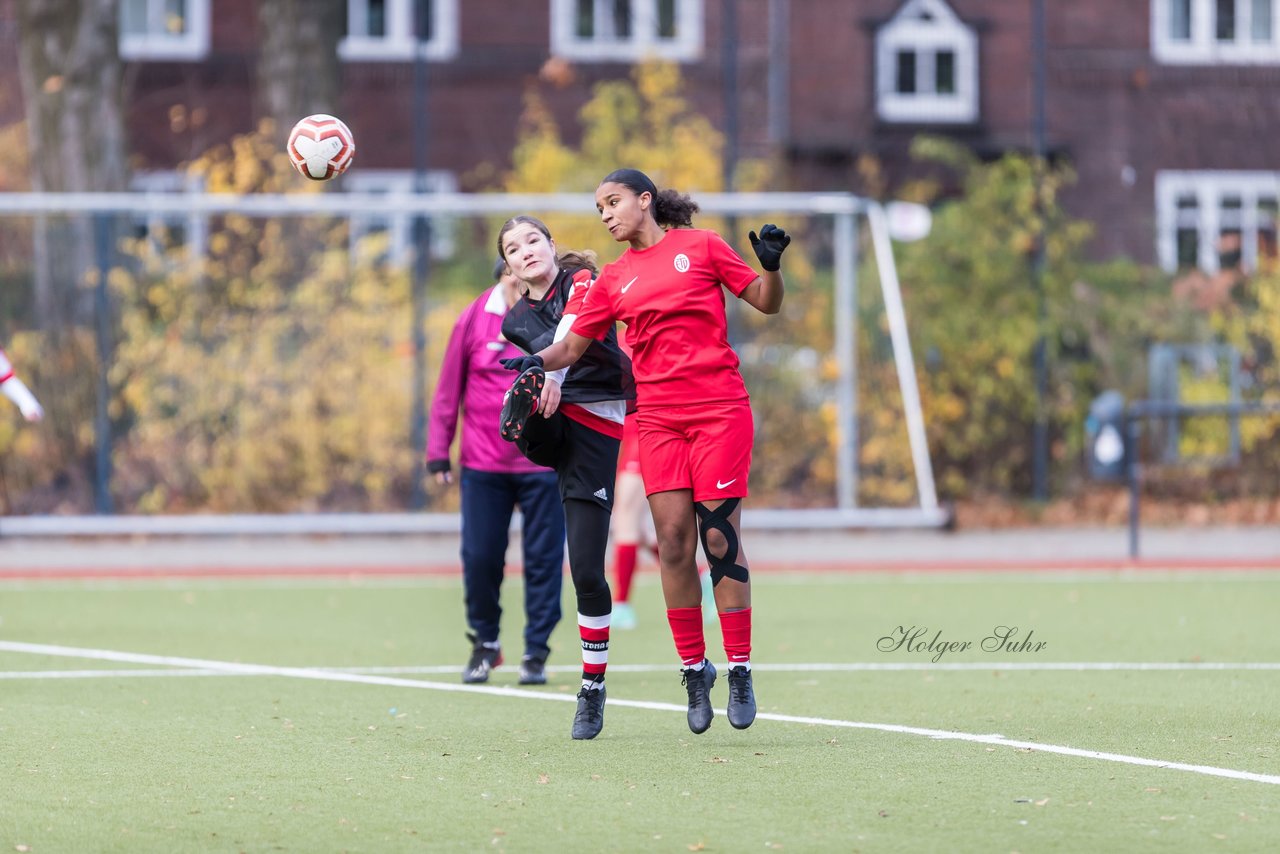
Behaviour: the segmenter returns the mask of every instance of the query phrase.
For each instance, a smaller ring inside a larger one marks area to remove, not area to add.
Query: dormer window
[[[978,120],[978,57],[976,32],[959,19],[944,0],[908,0],[888,23],[876,31],[877,114],[885,122],[962,124]]]

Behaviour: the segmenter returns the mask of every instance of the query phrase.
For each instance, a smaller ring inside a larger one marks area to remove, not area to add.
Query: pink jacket
[[[500,365],[499,359],[522,355],[518,348],[501,338],[500,329],[507,307],[499,286],[488,289],[463,311],[455,325],[445,354],[430,412],[426,452],[426,462],[448,460],[461,410],[462,420],[459,466],[488,472],[527,473],[548,471],[529,462],[512,443],[504,441],[499,434],[499,420],[504,394],[516,376]]]

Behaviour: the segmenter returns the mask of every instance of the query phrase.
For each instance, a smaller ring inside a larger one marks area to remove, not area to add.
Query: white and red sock
[[[598,688],[603,685],[608,659],[610,615],[598,616],[588,616],[578,613],[578,620],[582,650],[583,667],[582,678],[584,688]]]

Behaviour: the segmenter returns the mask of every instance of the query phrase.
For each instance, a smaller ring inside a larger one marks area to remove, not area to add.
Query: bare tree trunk
[[[33,190],[38,191],[103,191],[124,189],[127,174],[118,22],[119,0],[19,0],[17,4],[20,45],[20,76],[27,117]],[[36,306],[41,323],[58,331],[76,318],[76,295],[86,271],[93,264],[91,230],[85,217],[50,217],[36,229]]]
[[[298,119],[313,113],[337,114],[340,88],[340,65],[337,54],[338,44],[345,31],[347,4],[336,2],[317,3],[312,0],[259,0],[259,18],[262,35],[258,68],[258,85],[264,117],[274,120],[276,134],[282,144],[289,130]]]

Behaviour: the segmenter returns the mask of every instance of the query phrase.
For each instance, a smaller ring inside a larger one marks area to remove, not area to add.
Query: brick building
[[[429,137],[426,147],[434,187],[468,189],[465,179],[483,164],[506,168],[526,89],[537,84],[567,132],[596,81],[628,75],[631,63],[649,54],[680,61],[692,104],[733,137],[741,157],[779,156],[789,169],[782,189],[858,190],[858,157],[874,153],[898,179],[911,174],[906,145],[919,132],[944,133],[986,156],[1033,147],[1032,11],[1035,0],[542,0],[328,0],[347,3],[348,33],[341,44],[342,98],[333,110],[347,119],[360,138],[360,168],[348,176],[351,187],[378,188],[408,183],[413,160],[414,56],[425,56]],[[1050,155],[1071,161],[1080,179],[1067,200],[1072,214],[1097,222],[1094,254],[1212,269],[1273,250],[1280,181],[1280,154],[1266,143],[1280,135],[1280,112],[1273,92],[1280,79],[1280,0],[1046,0],[1046,143]],[[141,182],[163,183],[163,173],[215,143],[254,126],[254,65],[260,37],[255,0],[122,0],[121,52],[127,61],[130,131]],[[425,13],[427,39],[414,38],[415,9]]]

